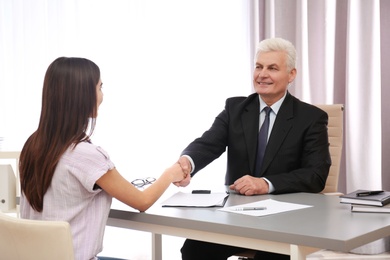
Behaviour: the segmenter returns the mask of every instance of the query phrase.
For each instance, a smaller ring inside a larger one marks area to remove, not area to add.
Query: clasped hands
[[[263,178],[259,178],[248,175],[246,175],[236,180],[233,184],[229,185],[229,189],[233,190],[240,194],[249,196],[252,195],[267,194],[269,190],[269,186],[267,182]],[[186,177],[182,180],[178,182],[173,183],[178,187],[184,187],[188,186],[191,180],[191,171],[192,167],[190,162],[188,158],[184,156],[181,156],[178,161]]]

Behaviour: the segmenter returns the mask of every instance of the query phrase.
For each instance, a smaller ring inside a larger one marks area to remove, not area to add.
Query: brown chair
[[[0,211],[0,259],[25,260],[23,259],[58,260],[74,260],[74,254],[72,236],[69,223],[62,221],[45,221],[22,219],[10,216]]]
[[[338,186],[340,169],[342,153],[343,143],[343,128],[344,106],[341,104],[333,104],[329,105],[315,105],[328,113],[328,127],[329,147],[332,163],[330,168],[328,177],[326,181],[325,187],[321,193],[327,195],[342,195],[342,193],[338,192]],[[256,251],[249,249],[245,251],[236,255],[241,259],[253,259],[255,255]]]

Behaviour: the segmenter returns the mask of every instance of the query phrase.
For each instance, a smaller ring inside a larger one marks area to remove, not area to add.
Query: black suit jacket
[[[260,176],[267,178],[273,185],[275,189],[274,193],[305,192],[320,192],[324,188],[331,163],[327,130],[328,116],[326,112],[314,106],[300,101],[288,92],[281,106],[276,118],[269,138],[264,157]],[[217,158],[228,149],[225,183],[227,186],[244,175],[254,175],[257,145],[257,138],[259,127],[259,98],[257,92],[247,97],[234,97],[226,100],[225,108],[216,118],[210,129],[199,138],[195,139],[181,154],[188,155],[193,159],[195,166],[193,175]]]

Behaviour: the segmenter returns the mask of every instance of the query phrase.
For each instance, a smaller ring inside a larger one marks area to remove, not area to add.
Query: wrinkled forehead
[[[259,52],[257,56],[256,63],[256,64],[264,66],[276,66],[280,67],[288,65],[287,64],[287,57],[286,52],[282,51],[268,51],[266,52]]]

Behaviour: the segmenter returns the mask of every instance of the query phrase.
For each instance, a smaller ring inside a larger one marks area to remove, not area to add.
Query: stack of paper
[[[384,206],[373,206],[367,205],[351,204],[351,211],[356,212],[365,212],[382,213],[390,213],[390,204],[388,204]]]
[[[226,193],[220,193],[200,194],[186,193],[182,192],[178,192],[163,202],[162,203],[162,207],[223,207],[225,203],[227,198],[229,195]]]
[[[266,199],[268,200],[263,200],[251,203],[244,204],[223,208],[218,210],[229,212],[241,214],[255,216],[264,216],[289,211],[307,208],[313,206],[300,204],[282,202],[271,199]]]

